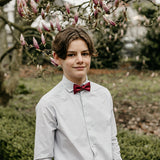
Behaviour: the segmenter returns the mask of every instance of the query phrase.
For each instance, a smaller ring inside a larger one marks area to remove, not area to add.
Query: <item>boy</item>
[[[116,136],[117,135],[116,126],[113,110],[112,98],[108,90],[100,85],[90,82],[87,78],[87,73],[90,67],[91,57],[94,52],[94,47],[92,41],[86,32],[82,28],[74,27],[69,27],[57,33],[53,45],[54,55],[55,62],[63,68],[63,77],[61,82],[45,95],[41,99],[37,105],[36,110],[36,124],[35,145],[34,160],[51,160],[53,156],[55,160],[121,160],[120,151]]]

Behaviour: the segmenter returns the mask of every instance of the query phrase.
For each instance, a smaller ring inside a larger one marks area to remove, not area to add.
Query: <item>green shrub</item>
[[[19,84],[17,88],[16,89],[15,93],[18,94],[27,94],[31,93],[31,89],[29,89],[24,85],[26,84]]]
[[[122,22],[121,23],[117,23],[117,25],[113,27],[110,27],[110,25],[106,25],[106,23],[102,23],[101,28],[101,30],[98,30],[94,31],[93,38],[95,42],[95,47],[97,51],[98,55],[97,57],[92,57],[91,68],[117,68],[119,63],[122,56],[121,53],[121,49],[123,48],[124,44],[122,41],[122,39],[126,33],[127,29],[127,25]],[[119,17],[117,17],[119,22],[122,21],[123,17],[122,14],[124,13],[120,13]],[[122,33],[123,31],[123,35]]]
[[[139,13],[140,14],[143,16],[147,17],[147,22],[141,22],[144,23],[150,23],[146,25],[151,27],[147,27],[147,32],[144,38],[137,39],[138,43],[139,45],[140,43],[140,50],[138,51],[137,49],[137,52],[140,52],[139,54],[141,61],[137,64],[137,68],[147,68],[153,70],[159,70],[160,68],[160,53],[159,55],[160,47],[160,26],[160,22],[158,18],[158,14],[156,6],[153,5],[149,2],[142,2],[140,3],[138,2],[135,7]],[[145,60],[145,65],[144,63]],[[139,9],[140,7],[140,11]]]
[[[6,108],[0,107],[0,135],[1,133],[0,140],[0,160],[32,160],[33,158],[34,137],[34,116],[24,114],[11,108]]]
[[[140,58],[141,56],[143,60],[144,58],[142,57],[145,57],[146,60],[147,58],[146,63],[147,67],[152,70],[159,70],[160,68],[160,53],[159,55],[160,48],[160,44],[159,46],[160,40],[160,35],[159,24],[157,23],[158,24],[154,24],[153,23],[152,28],[149,28],[145,38],[141,43],[142,45],[140,51]]]
[[[118,135],[119,139],[120,148],[121,148],[122,159],[125,160],[160,160],[160,139],[157,137],[148,136],[144,135],[136,134],[135,132],[120,130]]]

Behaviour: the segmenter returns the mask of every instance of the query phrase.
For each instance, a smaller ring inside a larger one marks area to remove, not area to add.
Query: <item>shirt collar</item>
[[[64,86],[67,91],[72,92],[73,91],[73,87],[74,83],[68,79],[63,75],[62,82]],[[89,82],[88,78],[86,75],[86,81],[81,85],[87,84],[85,83]]]

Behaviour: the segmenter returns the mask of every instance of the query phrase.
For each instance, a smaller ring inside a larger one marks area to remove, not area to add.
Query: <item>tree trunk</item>
[[[1,62],[0,67],[0,105],[7,105],[7,104],[12,96],[13,96],[13,94],[17,85],[17,84],[19,77],[19,66],[21,63],[21,50],[16,48],[6,55],[5,56]],[[5,38],[0,38],[0,56],[7,50],[8,46],[6,37],[10,36],[11,39],[12,37],[12,44],[13,46],[15,42],[12,34],[17,35],[15,34],[20,34],[14,30],[14,33],[9,34],[11,35],[6,34],[5,25],[1,25],[0,30],[0,37],[4,37]],[[1,11],[4,13],[2,8],[1,7]],[[3,22],[0,23],[3,24]]]
[[[1,19],[0,22],[0,56],[1,56],[3,52],[7,49],[7,42],[6,35],[5,24]],[[4,16],[3,8],[4,7],[0,7],[0,11]]]
[[[5,66],[4,61],[0,63],[0,104],[6,105],[10,96],[6,93],[4,85],[5,78],[5,74],[3,69],[1,69]],[[7,48],[7,41],[6,36],[5,23],[2,21],[0,21],[0,38],[1,36],[0,41],[0,57],[1,57],[3,53]],[[0,11],[4,16],[3,8],[4,7],[0,7]]]

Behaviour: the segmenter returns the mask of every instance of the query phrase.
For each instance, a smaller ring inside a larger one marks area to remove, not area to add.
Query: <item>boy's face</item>
[[[90,67],[91,57],[88,48],[87,44],[83,40],[79,39],[75,40],[73,40],[70,44],[67,51],[67,56],[65,60],[58,58],[58,64],[62,66],[64,74],[66,77],[67,78],[73,82],[80,85],[86,80],[86,76],[88,71]]]

